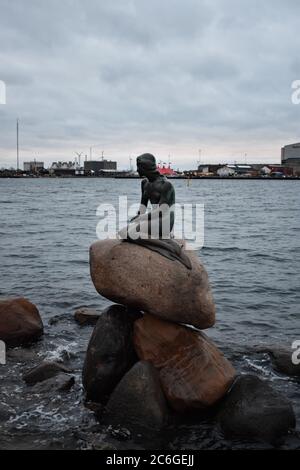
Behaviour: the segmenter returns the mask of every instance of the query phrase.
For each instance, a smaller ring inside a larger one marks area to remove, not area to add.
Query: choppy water
[[[17,350],[9,353],[7,366],[0,366],[1,388],[1,400],[15,409],[16,415],[9,423],[3,424],[0,434],[0,447],[9,448],[73,448],[88,447],[92,438],[99,442],[108,439],[106,430],[96,425],[90,412],[83,407],[80,376],[84,354],[91,331],[91,327],[81,328],[74,323],[72,316],[75,309],[83,305],[101,309],[110,303],[95,293],[89,274],[88,248],[96,238],[97,206],[101,203],[117,203],[117,196],[127,194],[131,203],[139,201],[140,185],[139,180],[84,179],[0,179],[0,212],[1,216],[0,237],[0,296],[25,296],[38,306],[46,327],[45,339],[25,353]],[[252,344],[277,344],[289,347],[293,341],[300,338],[299,242],[300,206],[298,181],[216,180],[193,180],[188,187],[185,180],[174,180],[178,202],[205,203],[205,246],[199,253],[209,273],[217,307],[217,323],[208,333],[231,358],[240,371],[254,372],[273,381],[273,385],[293,401],[299,424],[300,420],[300,397],[299,382],[273,371],[268,355],[254,354],[251,349]],[[45,358],[58,358],[74,368],[77,384],[69,394],[53,398],[33,396],[21,379],[23,371]],[[250,443],[228,443],[203,424],[178,429],[167,446],[179,448],[252,447]],[[116,448],[133,446],[131,442],[116,443]]]

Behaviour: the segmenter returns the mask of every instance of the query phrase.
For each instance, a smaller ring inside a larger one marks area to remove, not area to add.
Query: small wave
[[[253,359],[246,356],[243,356],[242,358],[250,369],[254,370],[264,376],[268,378],[268,380],[273,381],[281,380],[282,381],[290,381],[289,377],[283,377],[278,374],[271,368],[270,359],[268,354],[264,354],[262,358],[258,359]]]
[[[48,412],[43,405],[39,405],[38,407],[32,410],[23,412],[10,420],[10,423],[16,424],[16,429],[21,429],[32,425],[32,420],[37,420],[40,422],[54,422],[60,424],[68,420],[67,416],[63,416],[60,412],[59,408],[56,408]]]
[[[81,265],[85,265],[89,264],[89,260],[69,260],[68,263],[69,264]]]
[[[217,252],[233,252],[237,251],[246,252],[251,251],[251,250],[247,248],[233,247],[226,247],[214,246],[216,247],[210,246],[205,246],[202,248],[202,252],[210,251]]]
[[[44,358],[44,360],[49,361],[53,361],[62,362],[76,356],[78,346],[78,342],[73,341],[75,342],[71,342],[66,345],[63,344],[58,346],[55,350],[48,352]]]
[[[275,261],[279,261],[281,262],[287,260],[283,257],[281,257],[273,255],[267,253],[263,253],[255,252],[248,255],[252,258],[259,258],[271,260]]]

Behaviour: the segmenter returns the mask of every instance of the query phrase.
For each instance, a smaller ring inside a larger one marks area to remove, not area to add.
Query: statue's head
[[[147,177],[149,176],[158,174],[157,166],[155,157],[151,154],[150,153],[146,153],[137,157],[137,170],[141,178],[142,177]]]

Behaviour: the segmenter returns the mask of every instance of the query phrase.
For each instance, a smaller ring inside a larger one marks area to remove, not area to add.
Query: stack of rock
[[[201,330],[211,327],[215,324],[215,308],[207,273],[194,252],[187,252],[192,264],[191,271],[179,262],[170,260],[153,251],[137,245],[116,240],[97,241],[91,246],[90,255],[91,277],[98,292],[108,299],[118,303],[105,310],[97,322],[88,347],[83,372],[83,383],[88,401],[101,403],[105,406],[104,418],[108,424],[125,426],[134,432],[149,428],[153,430],[161,429],[167,422],[170,410],[181,413],[197,410],[205,410],[219,403],[236,381],[235,369],[214,344]],[[282,415],[286,414],[287,408],[282,407]],[[289,419],[285,432],[292,424]],[[282,432],[275,429],[275,437]]]

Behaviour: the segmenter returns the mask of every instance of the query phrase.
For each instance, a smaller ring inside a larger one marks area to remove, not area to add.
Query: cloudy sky
[[[277,162],[280,158],[280,146],[300,139],[300,105],[291,104],[292,82],[300,78],[300,37],[299,30],[300,2],[296,0],[80,0],[0,0],[0,77],[7,85],[7,105],[0,105],[0,166],[15,165],[15,120],[20,118],[21,161],[36,158],[48,164],[55,160],[73,160],[76,151],[88,156],[92,145],[94,157],[103,155],[117,160],[122,168],[129,167],[129,157],[147,151],[153,153],[166,162],[169,154],[175,168],[194,168],[199,160],[199,148],[202,162],[235,161]]]

